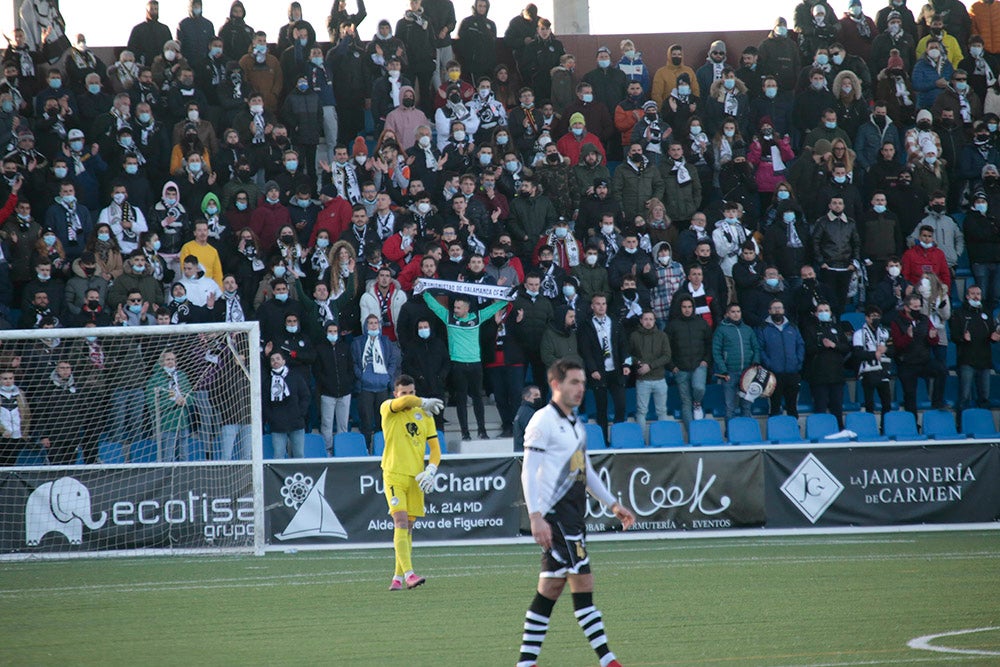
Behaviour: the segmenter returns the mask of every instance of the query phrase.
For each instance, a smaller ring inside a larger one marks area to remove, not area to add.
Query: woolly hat
[[[273,180],[268,180],[264,185],[263,191],[265,194],[274,188],[280,192],[280,187],[277,182]]]
[[[832,145],[830,141],[825,139],[819,139],[815,144],[813,150],[814,154],[818,154],[823,155],[832,151]]]
[[[658,108],[657,102],[653,100],[648,100],[650,101],[645,102],[642,107],[643,111],[657,110]]]
[[[904,63],[901,57],[898,52],[894,54],[889,56],[887,63],[887,68],[891,70],[895,70],[897,69],[902,70],[904,67]]]
[[[369,153],[366,142],[362,136],[358,136],[354,141],[352,149],[352,157],[355,157],[359,155],[368,155]]]
[[[717,40],[712,42],[710,46],[710,52],[719,52],[725,54],[727,50],[725,43],[721,40]]]
[[[576,112],[571,115],[569,121],[569,125],[571,126],[577,123],[580,123],[586,125],[585,119],[582,113]]]
[[[85,136],[82,130],[77,129],[73,129],[68,132],[67,137],[68,140],[81,139]]]
[[[323,186],[320,191],[320,196],[327,196],[331,198],[336,198],[338,194],[338,191],[336,187],[333,183],[328,183]]]
[[[887,23],[895,19],[902,20],[901,14],[898,10],[893,10],[888,13],[887,18]]]
[[[915,121],[918,123],[923,120],[934,121],[931,112],[927,109],[922,109],[917,113]]]

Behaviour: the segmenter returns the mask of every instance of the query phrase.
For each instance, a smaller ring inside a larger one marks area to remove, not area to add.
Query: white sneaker
[[[700,404],[696,404],[693,408],[693,419],[697,420],[704,419],[704,410]]]

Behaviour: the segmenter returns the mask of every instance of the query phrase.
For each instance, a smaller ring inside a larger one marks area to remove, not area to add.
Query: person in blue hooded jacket
[[[768,316],[757,332],[760,348],[762,365],[774,374],[776,381],[776,386],[770,398],[769,416],[781,414],[782,399],[784,401],[786,415],[798,417],[797,401],[801,379],[801,372],[805,357],[805,344],[800,332],[786,317],[784,303],[779,299],[773,299],[770,304]]]

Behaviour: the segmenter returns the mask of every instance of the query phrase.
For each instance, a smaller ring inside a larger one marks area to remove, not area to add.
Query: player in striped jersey
[[[526,614],[518,667],[537,667],[537,661],[553,609],[568,580],[577,621],[599,658],[602,667],[621,667],[607,644],[601,613],[593,603],[593,581],[586,546],[585,512],[587,492],[609,507],[627,531],[635,522],[634,514],[619,503],[598,477],[586,454],[586,436],[584,426],[572,411],[582,403],[586,385],[584,367],[576,361],[564,359],[555,362],[547,371],[553,400],[533,416],[525,432],[522,481],[533,537],[543,550],[541,571],[536,595]]]

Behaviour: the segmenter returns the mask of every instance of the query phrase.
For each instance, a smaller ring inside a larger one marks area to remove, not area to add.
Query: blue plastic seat
[[[272,442],[272,437],[269,433],[262,436],[262,455],[264,460],[273,460],[274,458]],[[132,460],[135,461],[134,455]],[[153,445],[155,450],[155,442]]]
[[[599,425],[595,422],[587,422],[585,425],[585,430],[587,438],[587,445],[588,449],[602,448],[607,447],[603,431]]]
[[[356,432],[348,432],[344,433],[337,433],[334,437],[334,457],[355,457],[368,456],[368,452],[364,436],[360,433]]]
[[[652,447],[680,447],[685,445],[681,423],[677,421],[657,421],[649,424],[649,445]]]
[[[846,312],[841,315],[840,320],[849,324],[855,332],[861,327],[865,325],[865,317],[863,312]]]
[[[936,410],[923,412],[923,426],[922,430],[924,435],[936,439],[957,439],[960,437],[956,426],[955,415],[946,411]]]
[[[810,387],[808,383],[801,383],[799,387],[799,392],[797,402],[799,413],[807,413],[812,412],[814,405]]]
[[[635,414],[637,402],[636,397],[636,390],[633,386],[625,389],[625,415],[621,416],[616,414],[614,418],[624,421],[629,416],[634,416]],[[612,403],[609,409],[614,410],[613,403]]]
[[[321,434],[306,433],[304,437],[304,458],[328,458],[328,454],[326,450],[325,440]]]
[[[877,442],[888,441],[889,438],[880,434],[876,418],[874,414],[861,412],[851,412],[845,414],[845,428],[858,434],[858,442]]]
[[[721,384],[707,384],[706,391],[702,403],[703,410],[705,414],[710,414],[716,417],[725,417],[725,403]]]
[[[947,345],[946,358],[946,367],[949,369],[954,369],[957,364],[957,347],[955,343],[951,342]]]
[[[758,444],[763,442],[759,424],[756,419],[748,417],[737,417],[730,420],[728,427],[728,439],[731,444]]]
[[[816,413],[808,416],[806,423],[806,438],[811,441],[816,442],[842,442],[850,438],[830,438],[826,437],[838,432],[840,430],[835,416],[828,413]]]
[[[916,420],[913,414],[907,411],[894,411],[886,414],[883,420],[883,428],[884,434],[893,440],[926,440],[927,436],[918,434]]]
[[[385,445],[385,441],[383,432],[379,431],[373,435],[373,440],[372,444],[373,450],[373,455],[376,456],[381,457],[384,451]]]
[[[698,446],[715,446],[724,444],[721,428],[718,421],[714,419],[702,419],[700,420],[693,420],[689,425],[689,440],[691,445]]]
[[[610,447],[614,449],[630,449],[641,448],[645,446],[644,436],[642,427],[638,424],[634,422],[613,423],[610,428]]]
[[[16,466],[42,466],[46,464],[47,459],[45,449],[40,446],[29,445],[24,447],[19,453],[16,462]]]
[[[973,438],[982,439],[994,439],[1000,437],[1000,432],[998,432],[995,426],[992,413],[989,409],[973,408],[962,411],[962,432]]]
[[[98,445],[98,457],[102,464],[107,465],[125,463],[123,449],[120,443],[112,442],[100,441]]]
[[[787,415],[776,415],[768,418],[767,423],[767,438],[771,443],[778,444],[798,444],[807,442],[802,437],[797,418]]]

